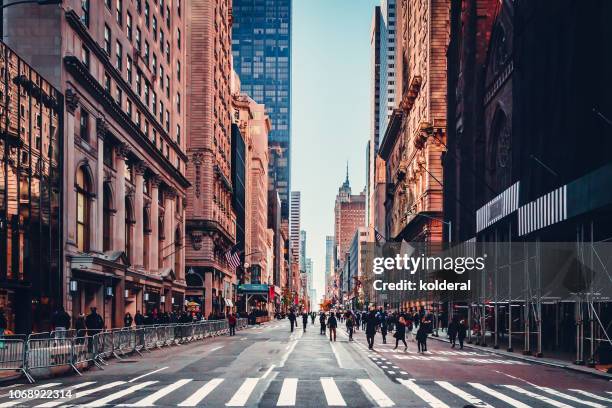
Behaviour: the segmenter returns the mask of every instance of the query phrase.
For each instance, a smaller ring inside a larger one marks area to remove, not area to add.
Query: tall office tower
[[[334,236],[326,236],[326,242],[325,265],[325,281],[326,283],[330,276],[333,272],[334,268],[333,258],[334,260]]]
[[[290,245],[292,252],[292,262],[299,264],[300,248],[300,202],[301,196],[299,191],[292,191],[290,197],[290,207],[289,232]]]
[[[372,19],[370,37],[370,49],[371,53],[370,64],[371,69],[370,88],[370,138],[366,147],[366,224],[371,225],[373,216],[372,211],[374,206],[373,201],[373,189],[375,174],[375,159],[380,137],[380,65],[381,43],[380,39],[381,33],[381,7],[376,5]]]
[[[299,257],[300,267],[300,271],[305,271],[306,269],[306,235],[307,237],[306,231],[302,230],[300,230],[300,250]]]
[[[277,189],[282,202],[281,216],[286,220],[289,216],[290,168],[291,163],[290,155],[291,81],[291,0],[234,0],[232,12],[232,44],[234,68],[241,79],[242,91],[252,96],[255,101],[265,104],[266,112],[270,117],[272,126],[269,135],[269,146],[270,154],[269,165],[270,189]]]
[[[358,195],[352,195],[348,174],[348,166],[347,169],[346,179],[339,189],[335,202],[335,227],[334,231],[335,245],[335,267],[340,268],[344,262],[346,253],[349,249],[350,243],[356,230],[365,224],[365,192],[362,192]]]
[[[379,89],[380,96],[379,101],[379,132],[384,135],[390,116],[397,105],[395,99],[395,34],[396,12],[396,0],[382,0],[380,10],[380,71],[379,78],[380,82]],[[375,143],[375,151],[378,152],[379,143]]]

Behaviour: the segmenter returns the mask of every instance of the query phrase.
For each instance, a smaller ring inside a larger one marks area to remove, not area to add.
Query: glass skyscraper
[[[290,189],[290,129],[291,107],[291,0],[233,0],[233,11],[232,46],[235,70],[240,78],[242,91],[250,95],[256,102],[264,104],[271,121],[271,130],[269,134],[269,146],[270,154],[269,167],[270,189],[276,189],[282,201],[282,217],[287,219],[289,215],[288,201]]]

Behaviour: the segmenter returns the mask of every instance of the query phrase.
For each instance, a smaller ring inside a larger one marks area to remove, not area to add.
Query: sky
[[[325,237],[334,233],[334,200],[340,186],[345,178],[348,160],[350,184],[354,194],[364,189],[366,176],[365,159],[370,123],[370,29],[374,6],[379,4],[379,0],[293,0],[292,41],[292,103],[291,190],[301,191],[301,228],[307,232],[306,256],[312,258],[314,271],[314,285],[317,291],[317,302],[323,294],[325,261]]]

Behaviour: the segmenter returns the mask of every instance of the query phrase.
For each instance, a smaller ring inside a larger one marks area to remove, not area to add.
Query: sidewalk
[[[510,358],[526,361],[531,363],[558,367],[582,373],[609,379],[612,381],[612,375],[597,369],[589,367],[585,365],[577,365],[567,361],[551,358],[529,356],[490,347],[483,347],[472,344],[464,343],[464,348],[468,348],[486,352]],[[450,342],[446,336],[445,332],[440,332],[440,337],[429,336],[429,339],[437,340],[438,341],[448,343]]]

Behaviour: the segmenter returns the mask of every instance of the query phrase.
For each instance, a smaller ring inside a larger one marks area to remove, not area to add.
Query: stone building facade
[[[50,82],[65,94],[64,143],[64,244],[63,276],[64,306],[74,317],[96,306],[107,327],[122,325],[124,313],[141,311],[152,315],[182,307],[185,288],[184,273],[184,224],[185,192],[189,183],[184,174],[187,158],[185,151],[185,45],[183,40],[186,18],[180,2],[170,0],[164,3],[141,1],[96,1],[66,0],[61,8],[26,5],[11,7],[4,13],[4,33],[6,41],[17,49],[24,58],[47,75]]]
[[[446,135],[446,54],[449,32],[449,3],[442,0],[398,0],[397,4],[396,41],[396,92],[399,108],[394,110],[382,140],[379,154],[386,162],[387,197],[385,202],[386,234],[390,239],[435,242],[442,242],[442,193],[443,185],[442,156]]]
[[[185,72],[187,81],[187,129],[189,136],[187,143],[189,161],[187,176],[192,185],[188,190],[186,249],[186,266],[189,272],[188,281],[194,300],[200,301],[204,297],[202,309],[205,315],[226,313],[230,301],[235,300],[236,271],[228,267],[224,254],[236,245],[236,216],[232,207],[231,157],[232,147],[231,142],[232,108],[231,85],[232,76],[231,55],[231,1],[227,0],[183,2],[189,23],[186,29],[187,51]]]
[[[355,232],[360,227],[365,226],[366,213],[365,202],[365,192],[355,195],[352,194],[348,176],[348,167],[347,170],[346,179],[340,188],[335,201],[334,215],[335,258],[336,269],[341,268],[345,260],[345,256],[348,251]]]

